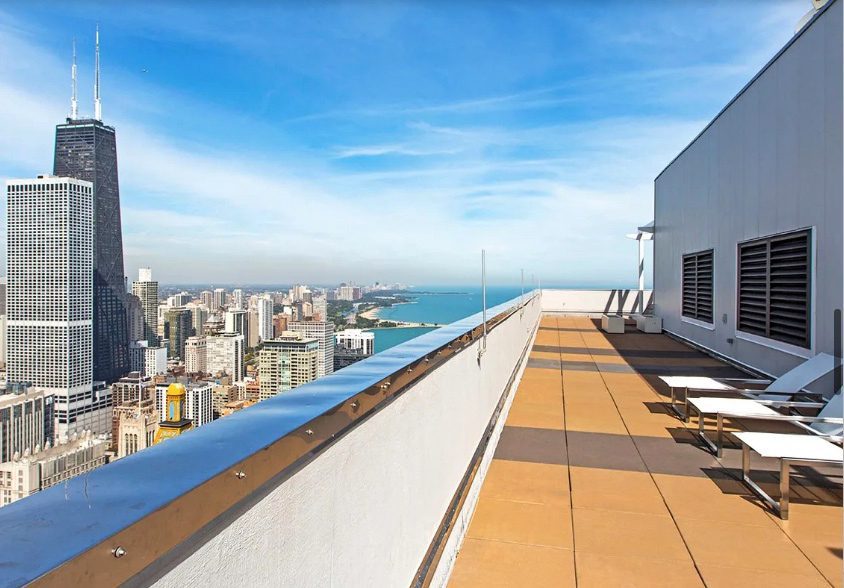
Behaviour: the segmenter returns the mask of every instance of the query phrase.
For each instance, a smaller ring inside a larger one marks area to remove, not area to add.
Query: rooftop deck
[[[842,586],[842,497],[840,484],[802,469],[793,474],[791,518],[784,522],[765,508],[740,481],[740,452],[728,448],[722,463],[701,448],[693,432],[694,422],[685,424],[665,411],[668,392],[657,376],[674,374],[725,377],[744,375],[733,368],[663,335],[647,335],[629,331],[623,335],[605,335],[591,318],[544,315],[538,333],[450,579],[450,586],[540,586],[592,585]],[[763,486],[776,496],[776,477],[770,475]],[[767,466],[758,458],[753,469]]]

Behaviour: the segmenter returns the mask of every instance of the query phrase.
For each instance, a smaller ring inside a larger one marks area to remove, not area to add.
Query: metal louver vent
[[[713,323],[713,250],[709,250],[701,252],[683,255],[682,294],[682,315],[709,323]]]
[[[806,230],[739,244],[738,295],[739,308],[738,325],[739,330],[806,348],[810,347],[810,232]]]

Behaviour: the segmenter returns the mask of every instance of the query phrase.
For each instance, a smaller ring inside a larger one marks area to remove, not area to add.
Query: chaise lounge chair
[[[840,390],[826,405],[817,417],[809,417],[782,415],[749,417],[755,420],[793,423],[801,431],[794,434],[763,432],[739,432],[732,434],[741,442],[742,452],[742,478],[745,484],[783,519],[788,519],[790,484],[790,466],[795,465],[815,466],[827,464],[841,466],[844,461],[844,450],[841,446],[843,440],[844,425],[842,396]],[[779,460],[780,480],[780,497],[778,502],[750,478],[750,464],[751,450],[763,457]],[[736,417],[730,414],[718,413],[718,423],[719,449],[723,435],[723,419]],[[748,417],[738,416],[744,419]]]
[[[676,401],[678,391],[682,390],[687,401],[690,396],[701,395],[736,396],[767,401],[789,401],[800,398],[810,401],[819,401],[822,395],[802,390],[831,371],[835,368],[835,358],[825,353],[820,353],[798,365],[774,380],[762,379],[720,378],[712,378],[700,376],[660,376],[660,378],[671,390],[671,408],[681,418],[688,421],[688,402],[682,412],[678,409]],[[766,386],[761,389],[748,389],[747,386]]]

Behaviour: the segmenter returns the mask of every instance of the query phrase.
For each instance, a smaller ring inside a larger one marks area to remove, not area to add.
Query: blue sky
[[[479,250],[485,247],[492,281],[516,283],[521,267],[549,284],[613,286],[635,284],[635,244],[623,236],[652,217],[652,179],[793,34],[794,25],[809,8],[809,1],[677,2],[392,2],[372,0],[347,3],[110,3],[10,2],[0,7],[0,177],[27,177],[51,169],[54,127],[69,111],[71,38],[76,37],[79,55],[81,113],[92,113],[93,27],[101,25],[103,119],[117,128],[126,270],[132,280],[138,267],[150,265],[160,281],[237,283],[402,281],[413,283],[471,283],[477,281]]]

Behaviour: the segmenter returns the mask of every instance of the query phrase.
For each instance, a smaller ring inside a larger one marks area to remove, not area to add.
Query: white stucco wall
[[[637,289],[621,290],[565,290],[543,289],[542,294],[542,312],[558,312],[576,314],[600,315],[606,312],[628,314],[634,312],[639,293]],[[643,290],[645,309],[649,306],[652,294],[651,290]]]
[[[156,586],[339,586],[346,587],[405,586],[410,585],[499,400],[538,324],[540,305],[538,298],[521,313],[517,313],[489,333],[486,352],[478,364],[479,341],[466,348],[308,464],[158,581]]]

